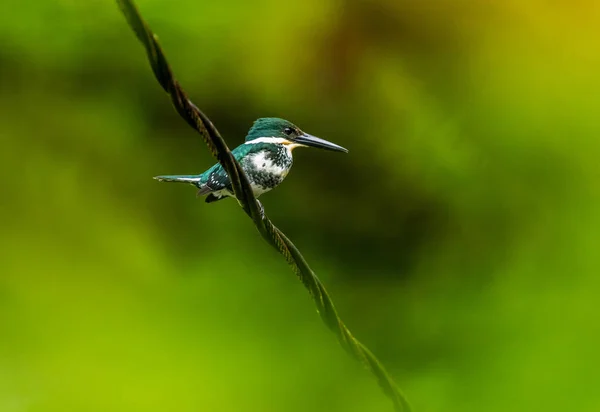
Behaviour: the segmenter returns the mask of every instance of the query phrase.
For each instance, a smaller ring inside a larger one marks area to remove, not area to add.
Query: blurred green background
[[[596,1],[377,0],[201,1],[138,0],[138,6],[160,39],[175,72],[194,102],[212,119],[232,148],[241,143],[254,118],[269,116],[287,117],[306,131],[349,148],[349,155],[298,149],[295,167],[282,186],[261,198],[270,217],[295,243],[327,286],[349,328],[380,357],[418,411],[600,411],[599,371],[600,215],[599,121],[600,97],[600,7]],[[153,77],[143,51],[113,1],[85,0],[33,1],[5,0],[0,18],[0,180],[0,411],[391,411],[391,405],[365,370],[345,354],[322,324],[309,297],[282,259],[263,240],[233,200],[206,205],[189,186],[160,184],[150,178],[154,175],[200,173],[214,163],[200,138],[179,118]]]

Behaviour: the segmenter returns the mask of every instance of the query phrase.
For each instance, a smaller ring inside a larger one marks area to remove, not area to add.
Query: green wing
[[[199,194],[204,194],[225,189],[232,191],[231,183],[229,177],[219,162],[217,163],[201,175],[200,183],[204,186]],[[231,152],[235,159],[239,161],[244,166],[243,159],[247,156],[260,151],[264,149],[264,144],[256,143],[258,144],[243,144],[237,147]]]

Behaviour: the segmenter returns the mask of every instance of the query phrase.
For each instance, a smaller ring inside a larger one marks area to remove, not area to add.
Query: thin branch
[[[383,366],[365,345],[355,338],[339,317],[333,303],[324,286],[309,266],[297,248],[268,218],[265,213],[261,214],[260,207],[253,193],[247,177],[216,128],[204,113],[191,102],[175,78],[155,35],[144,21],[132,0],[116,0],[129,24],[146,49],[147,55],[154,74],[161,86],[170,97],[175,108],[182,118],[201,135],[213,156],[220,162],[230,178],[237,201],[252,220],[264,239],[282,254],[294,272],[308,290],[316,305],[318,313],[328,328],[335,333],[340,343],[346,351],[361,362],[376,378],[383,391],[392,401],[396,412],[406,412],[411,410],[405,398]]]

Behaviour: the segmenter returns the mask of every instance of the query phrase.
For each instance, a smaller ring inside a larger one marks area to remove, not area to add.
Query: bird
[[[231,153],[240,164],[248,179],[256,198],[280,185],[289,172],[293,164],[292,151],[298,147],[313,147],[328,150],[347,153],[348,149],[328,141],[303,132],[300,128],[288,121],[280,118],[269,117],[259,119],[254,122],[247,135],[244,143],[233,149]],[[235,197],[229,177],[221,164],[218,163],[199,175],[166,175],[153,177],[158,181],[184,183],[191,184],[198,189],[197,196],[206,196],[205,203],[211,203],[229,197]]]

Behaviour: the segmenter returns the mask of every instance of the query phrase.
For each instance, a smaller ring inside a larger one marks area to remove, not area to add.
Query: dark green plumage
[[[284,132],[288,128],[299,132],[298,127],[286,120],[278,118],[261,118],[256,120],[246,136],[246,142],[263,137],[270,137],[287,138],[290,136]]]

